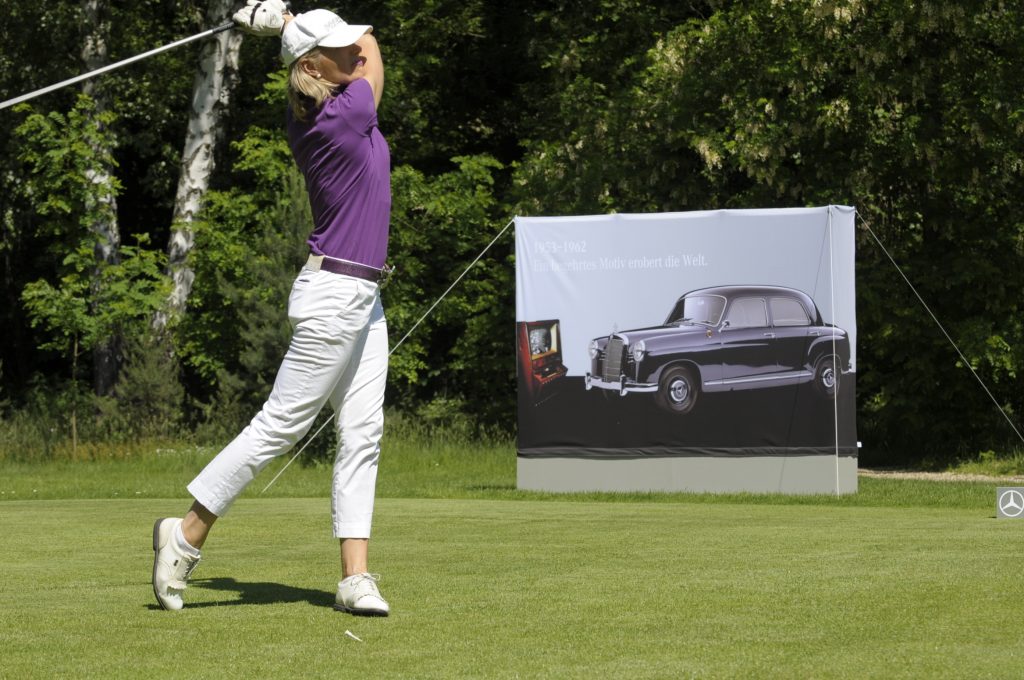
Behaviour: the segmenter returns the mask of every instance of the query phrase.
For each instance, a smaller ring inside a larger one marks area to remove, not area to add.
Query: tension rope
[[[956,352],[965,366],[966,366],[1023,444],[1024,436],[1006,413],[1002,407],[956,343],[947,331],[893,257],[859,211],[854,212],[859,217],[861,222],[903,279],[939,329]]]
[[[831,345],[832,349],[834,380],[834,393],[832,401],[834,422],[834,444],[835,490],[836,496],[840,496],[840,487],[839,424],[838,409],[840,378],[842,370],[837,360],[839,356],[836,346],[836,333],[832,332]],[[836,322],[835,279],[835,269],[833,231],[833,206],[829,204],[827,226],[829,247],[830,285],[830,299],[833,322]]]
[[[473,260],[448,288],[421,316],[406,333],[388,352],[389,357],[406,341],[418,327],[433,311],[440,303],[468,273],[494,244],[505,234],[515,221],[514,217],[505,226]],[[260,493],[265,493],[323,430],[333,420],[333,416],[325,421],[312,435],[308,437],[303,445],[281,469]]]
[[[1014,432],[1024,444],[1024,436],[1002,408],[988,387],[975,370],[957,344],[949,334],[899,265],[887,249],[860,212],[855,210],[855,214],[911,290],[967,367]],[[447,289],[426,311],[389,352],[389,356],[394,353],[467,274],[472,268],[515,222],[513,217],[505,226],[475,258]],[[266,492],[331,421],[333,417],[323,423],[319,429],[313,434],[261,492]],[[836,426],[836,439],[834,444],[836,455],[836,492],[839,493],[838,464],[839,449],[838,434],[838,411],[834,415]],[[829,220],[829,237],[831,250],[831,210]],[[832,291],[834,309],[834,290]]]

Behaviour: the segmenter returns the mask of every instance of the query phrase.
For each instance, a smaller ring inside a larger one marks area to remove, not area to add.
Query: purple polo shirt
[[[297,164],[305,177],[315,228],[307,241],[312,253],[364,264],[378,269],[385,266],[391,204],[390,181],[390,155],[388,145],[379,130],[372,89],[368,81],[360,78],[325,102],[313,119],[305,123],[295,120],[289,108],[287,125],[289,144]]]

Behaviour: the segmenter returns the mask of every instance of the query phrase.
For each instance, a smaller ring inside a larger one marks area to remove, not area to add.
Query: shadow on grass
[[[191,609],[237,605],[264,605],[306,602],[314,606],[331,607],[334,603],[334,594],[327,591],[301,588],[270,582],[240,582],[233,578],[210,578],[191,580],[188,585],[200,589],[237,593],[237,597],[232,599],[194,603],[186,602],[186,608]],[[158,605],[151,605],[150,609],[158,609]]]

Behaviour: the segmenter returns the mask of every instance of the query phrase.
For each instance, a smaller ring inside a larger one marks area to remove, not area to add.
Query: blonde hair
[[[289,72],[288,99],[294,116],[298,121],[306,122],[309,116],[320,108],[327,99],[333,96],[337,84],[312,76],[302,68],[302,63],[311,59],[317,67],[321,57],[320,49],[314,48],[292,63]]]

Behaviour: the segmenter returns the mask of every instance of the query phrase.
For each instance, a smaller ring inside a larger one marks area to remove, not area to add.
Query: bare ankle
[[[185,539],[189,544],[197,549],[201,549],[217,517],[197,501],[192,504],[182,523],[182,532]]]

